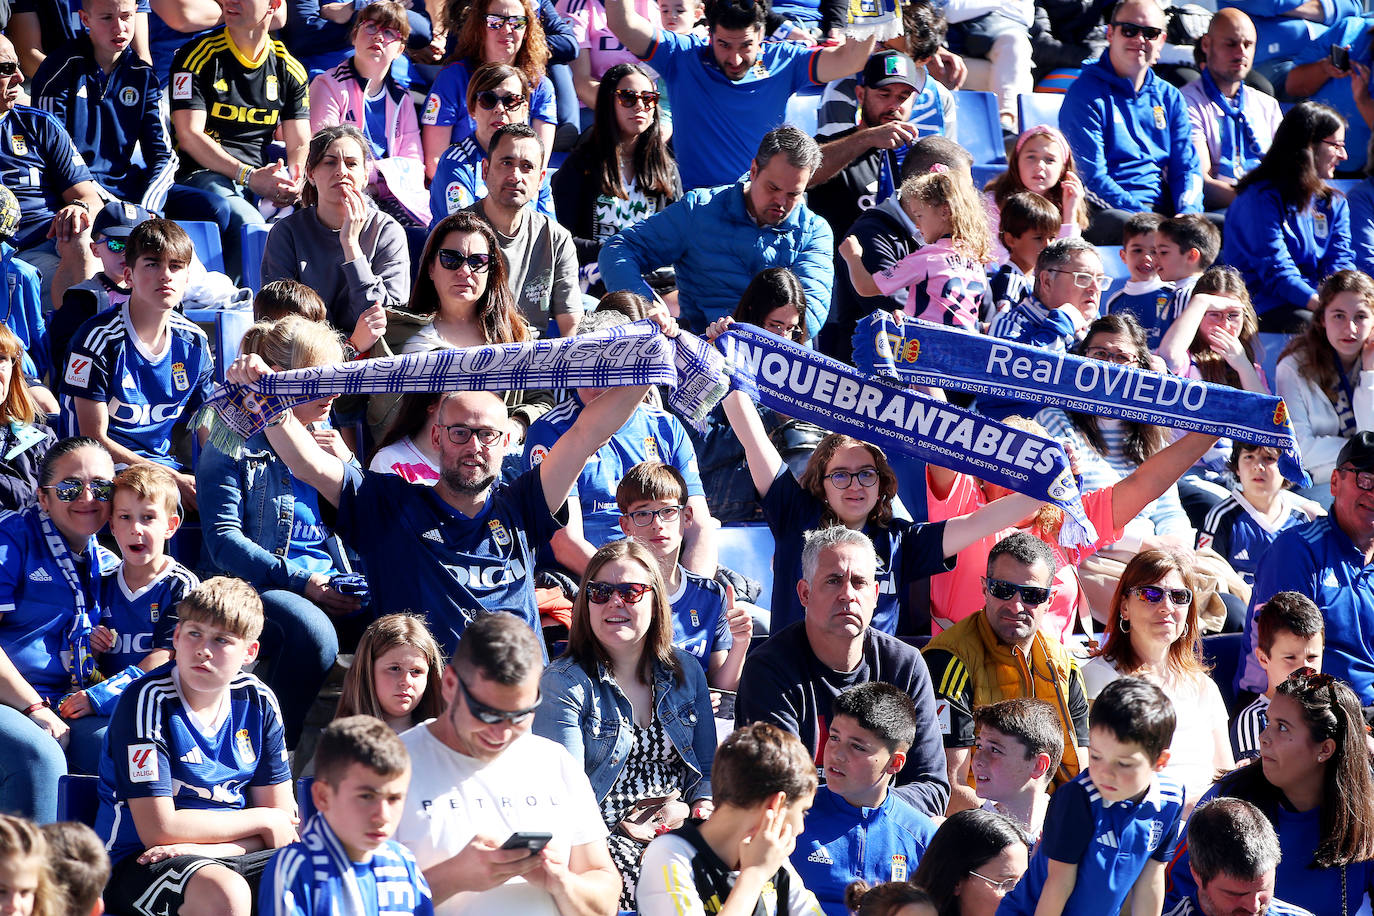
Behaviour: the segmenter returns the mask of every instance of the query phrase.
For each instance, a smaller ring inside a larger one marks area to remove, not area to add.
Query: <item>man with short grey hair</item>
[[[1281,857],[1279,841],[1272,824],[1254,804],[1238,798],[1219,797],[1200,806],[1189,819],[1187,830],[1187,869],[1181,859],[1174,864],[1164,908],[1164,916],[1312,916],[1308,910],[1288,904],[1274,897],[1277,867]],[[1191,882],[1179,881],[1180,877],[1192,878]]]
[[[1031,294],[995,317],[989,330],[989,335],[1064,353],[1075,341],[1079,333],[1098,317],[1101,293],[1111,280],[1104,274],[1101,256],[1095,247],[1080,237],[1055,239],[1045,247],[1037,258]]]
[[[819,768],[826,773],[825,751],[833,700],[847,688],[871,681],[887,682],[906,692],[915,703],[918,721],[917,738],[894,782],[894,793],[930,816],[943,816],[950,793],[934,696],[928,670],[918,651],[900,640],[869,627],[878,599],[877,559],[872,542],[862,533],[837,524],[807,533],[802,556],[803,578],[797,587],[806,618],[779,631],[747,659],[739,685],[736,708],[737,725],[763,720],[796,734],[813,755]]]
[[[833,280],[833,238],[829,224],[806,207],[803,197],[813,171],[820,167],[822,156],[815,141],[797,128],[786,124],[767,133],[761,142],[747,175],[735,184],[689,191],[680,201],[612,237],[601,247],[599,266],[607,291],[630,290],[653,297],[643,275],[669,264],[676,266],[679,295],[679,318],[685,328],[701,333],[712,320],[731,314],[745,288],[759,271],[784,266],[797,275],[806,293],[808,335],[815,337],[828,314]]]

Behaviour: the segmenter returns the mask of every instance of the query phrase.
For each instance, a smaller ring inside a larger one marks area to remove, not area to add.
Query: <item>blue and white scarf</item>
[[[88,606],[88,594],[66,540],[57,529],[47,512],[40,509],[38,515],[44,540],[53,559],[72,593],[73,603],[72,624],[65,637],[65,647],[61,653],[62,662],[70,674],[70,688],[73,693],[82,690],[94,679],[96,664],[91,648],[90,637],[95,625],[91,610]],[[92,575],[98,578],[100,558],[96,540],[92,536],[86,546],[87,561],[93,565]]]
[[[911,384],[938,387],[1117,419],[1206,433],[1280,449],[1279,468],[1284,477],[1304,487],[1309,485],[1283,398],[1047,350],[947,328],[921,321],[904,321],[900,327],[888,313],[875,313],[857,326],[854,338],[854,361],[858,367]]]
[[[725,354],[725,366],[734,387],[765,407],[901,454],[1002,485],[1012,490],[1054,503],[1066,512],[1059,539],[1065,547],[1083,546],[1096,540],[1096,533],[1081,504],[1079,491],[1062,447],[1052,439],[1028,433],[866,375],[848,365],[749,325],[734,325],[716,342]]]
[[[1238,91],[1234,103],[1223,95],[1208,72],[1204,67],[1202,72],[1200,85],[1206,95],[1223,113],[1223,119],[1218,123],[1219,153],[1215,165],[1220,176],[1237,181],[1247,172],[1256,166],[1263,156],[1263,151],[1244,110],[1244,94],[1248,91],[1243,83]]]

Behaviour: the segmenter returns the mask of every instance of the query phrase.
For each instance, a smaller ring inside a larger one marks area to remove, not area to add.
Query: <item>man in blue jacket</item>
[[[1066,93],[1059,124],[1068,140],[1095,215],[1087,237],[1093,244],[1119,244],[1125,220],[1132,213],[1153,210],[1170,216],[1202,210],[1202,177],[1199,157],[1193,144],[1186,104],[1180,92],[1151,71],[1164,43],[1165,14],[1153,0],[1124,0],[1115,7],[1107,30],[1108,50],[1099,60],[1088,65]]]
[[[798,276],[807,296],[807,333],[814,338],[828,314],[833,280],[833,236],[828,223],[807,208],[802,198],[812,173],[820,166],[822,157],[817,143],[796,127],[786,125],[768,132],[760,143],[747,177],[732,185],[690,191],[680,201],[612,237],[601,247],[599,266],[607,291],[630,290],[653,297],[643,275],[669,264],[676,266],[682,326],[701,333],[712,320],[731,314],[745,288],[760,270],[785,266]]]

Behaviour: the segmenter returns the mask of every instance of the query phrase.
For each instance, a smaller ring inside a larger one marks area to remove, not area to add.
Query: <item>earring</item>
[[[1119,618],[1119,629],[1121,633],[1125,634],[1130,632],[1129,618],[1123,616]]]

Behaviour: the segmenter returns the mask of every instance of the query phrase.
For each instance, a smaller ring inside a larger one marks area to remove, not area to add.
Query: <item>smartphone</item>
[[[714,712],[714,717],[718,719],[733,721],[735,717],[736,693],[732,691],[721,690],[712,688],[710,692],[719,697],[719,702]]]
[[[1337,69],[1343,71],[1350,71],[1350,59],[1349,50],[1342,46],[1333,44],[1330,48],[1329,58],[1332,65]]]
[[[502,844],[501,849],[506,850],[525,849],[532,855],[542,850],[552,840],[552,834],[545,832],[522,832],[516,831]]]

